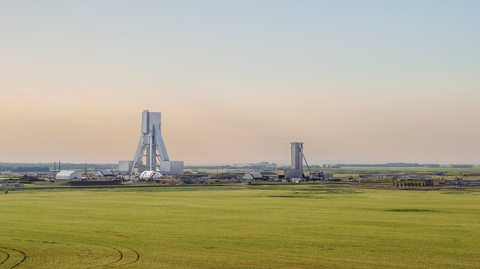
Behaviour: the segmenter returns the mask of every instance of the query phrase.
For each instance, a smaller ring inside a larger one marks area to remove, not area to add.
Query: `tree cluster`
[[[15,172],[19,173],[26,172],[50,172],[50,170],[48,166],[0,166],[0,171],[5,172]]]

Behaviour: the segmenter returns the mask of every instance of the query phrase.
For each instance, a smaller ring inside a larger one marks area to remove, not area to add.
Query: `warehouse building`
[[[100,178],[114,178],[115,176],[114,172],[111,170],[101,170],[97,172],[96,171],[95,177]]]

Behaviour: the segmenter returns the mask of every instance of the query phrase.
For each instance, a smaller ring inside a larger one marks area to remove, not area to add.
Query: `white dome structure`
[[[81,180],[82,176],[83,175],[78,172],[74,171],[61,171],[56,174],[56,180]]]
[[[255,172],[251,172],[253,173],[246,173],[243,177],[244,179],[251,180],[258,180],[263,178],[263,175],[261,173]]]

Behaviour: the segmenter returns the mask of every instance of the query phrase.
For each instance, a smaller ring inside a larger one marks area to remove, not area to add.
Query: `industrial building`
[[[184,168],[184,161],[170,161],[167,152],[161,132],[161,112],[149,112],[148,110],[144,110],[142,116],[141,135],[133,161],[119,161],[119,174],[124,175],[131,175],[145,171],[157,171],[164,175],[182,175]]]
[[[286,179],[303,177],[303,161],[304,157],[303,152],[303,143],[301,142],[291,142],[291,168],[289,169],[279,169],[278,171],[278,175],[279,179],[285,178]]]
[[[113,171],[111,170],[101,170],[96,172],[95,177],[100,178],[115,178],[115,175]]]
[[[131,169],[133,166],[134,161],[119,161],[119,170],[118,174],[123,176],[128,175],[130,175]]]
[[[81,180],[83,175],[78,172],[74,171],[61,171],[57,173],[56,176],[55,180]]]

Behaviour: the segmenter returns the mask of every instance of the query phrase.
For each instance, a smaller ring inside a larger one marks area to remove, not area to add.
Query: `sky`
[[[21,1],[0,0],[0,162],[69,162],[110,163],[133,159],[141,132],[141,115],[143,110],[162,113],[162,134],[171,160],[183,160],[187,164],[243,163],[261,161],[287,163],[290,158],[290,142],[304,142],[304,155],[310,163],[374,163],[399,162],[480,164],[480,1],[301,1],[262,0],[222,1]]]

